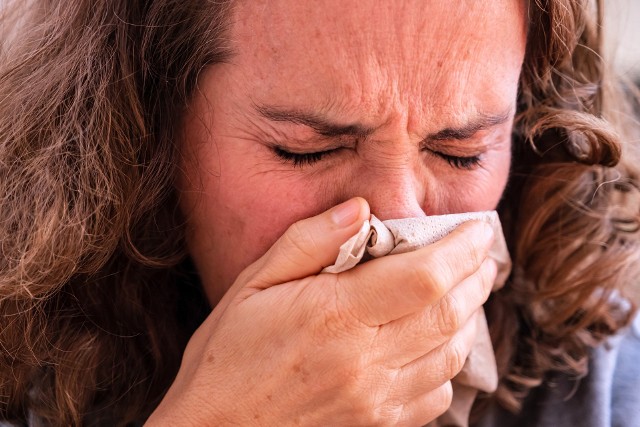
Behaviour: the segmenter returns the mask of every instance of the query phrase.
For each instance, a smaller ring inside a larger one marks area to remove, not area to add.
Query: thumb
[[[356,197],[334,207],[323,213],[313,217],[299,221],[290,226],[287,230],[258,262],[258,269],[246,287],[263,289],[283,283],[317,274],[325,267],[332,265],[335,261],[339,251],[339,247],[358,231],[365,220],[370,217],[369,204],[362,198]]]

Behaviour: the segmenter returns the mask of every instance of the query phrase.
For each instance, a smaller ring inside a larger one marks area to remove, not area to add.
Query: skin
[[[214,66],[202,74],[198,92],[184,120],[180,188],[182,195],[181,208],[187,219],[189,248],[214,311],[190,341],[177,379],[149,424],[283,423],[418,424],[430,421],[447,409],[451,396],[449,380],[460,370],[474,338],[475,314],[489,294],[496,266],[485,257],[492,235],[483,224],[469,223],[439,242],[416,252],[374,260],[339,275],[317,274],[334,260],[339,247],[371,213],[384,219],[495,209],[506,184],[510,165],[510,137],[526,37],[524,2],[498,0],[493,2],[343,1],[300,2],[295,0],[238,2],[229,34],[234,55],[227,63]]]
[[[367,199],[375,216],[386,219],[494,209],[509,175],[510,135],[525,41],[522,4],[507,0],[486,4],[474,2],[401,2],[381,7],[375,2],[355,2],[347,7],[336,1],[310,8],[305,1],[248,2],[239,4],[231,34],[235,55],[228,64],[215,66],[202,77],[199,93],[186,126],[184,179],[185,196],[183,206],[191,225],[190,248],[211,299],[215,303],[245,267],[265,252],[291,223],[323,211],[355,195]],[[257,105],[285,111],[301,111],[341,126],[357,124],[375,130],[366,137],[323,137],[305,125],[267,119],[256,110]],[[499,116],[508,114],[506,122],[478,132],[463,140],[423,141],[448,128],[464,128],[484,115]],[[292,166],[274,154],[272,146],[276,144],[291,152],[304,153],[343,148],[314,165]],[[454,156],[482,156],[481,166],[468,170],[453,167],[428,149]]]

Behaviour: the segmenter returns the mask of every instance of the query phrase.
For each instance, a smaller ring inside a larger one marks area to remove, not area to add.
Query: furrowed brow
[[[332,122],[327,119],[315,114],[306,113],[302,111],[282,109],[275,107],[256,105],[255,108],[260,115],[272,121],[281,122],[285,122],[302,125],[312,128],[317,134],[327,137],[334,137],[347,136],[366,137],[372,133],[374,129],[358,124],[350,124],[346,125]]]
[[[427,136],[426,140],[438,141],[447,140],[465,140],[470,138],[479,131],[483,131],[507,122],[511,116],[511,109],[495,115],[485,114],[458,128],[446,128]]]

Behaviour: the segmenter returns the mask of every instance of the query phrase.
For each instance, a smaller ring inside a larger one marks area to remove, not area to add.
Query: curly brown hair
[[[174,182],[178,133],[201,70],[226,60],[231,53],[225,36],[232,9],[229,1],[148,0],[144,1],[43,0],[27,2],[12,1],[1,8],[0,125],[0,419],[50,425],[122,425],[146,419],[175,377],[186,341],[210,311],[187,256]],[[585,375],[588,350],[627,324],[635,309],[624,304],[624,293],[638,275],[640,215],[636,121],[629,119],[616,82],[609,78],[601,54],[601,1],[539,0],[530,2],[528,47],[520,83],[519,110],[514,130],[513,172],[500,209],[515,266],[510,282],[486,304],[501,379],[495,400],[514,412],[529,391],[552,369],[578,377]],[[478,401],[478,411],[490,399]]]

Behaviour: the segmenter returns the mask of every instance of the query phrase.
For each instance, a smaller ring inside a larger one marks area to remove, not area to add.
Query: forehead
[[[239,3],[235,10],[231,36],[237,55],[233,62],[246,76],[246,91],[251,96],[272,103],[304,108],[311,102],[335,106],[339,103],[343,109],[366,108],[381,113],[391,108],[393,103],[418,104],[421,109],[482,108],[503,108],[505,95],[517,84],[518,73],[523,59],[526,39],[525,4],[522,0],[450,1],[396,0],[392,1],[364,0],[352,1],[316,0],[312,2],[295,0],[254,0]]]

